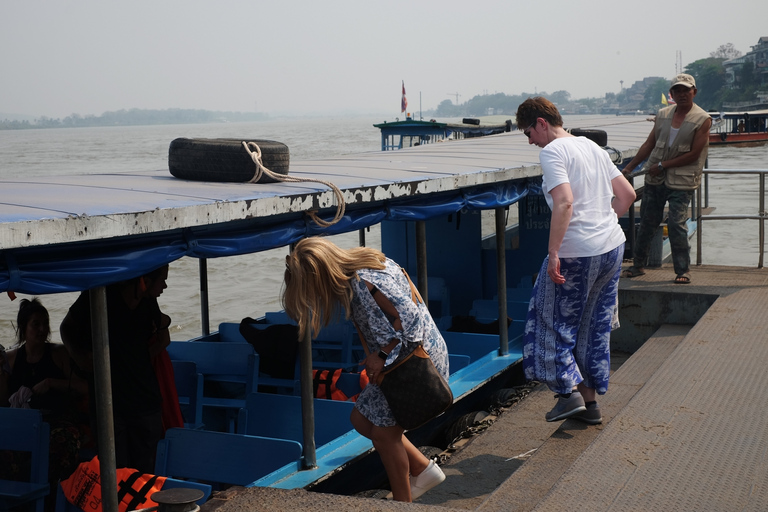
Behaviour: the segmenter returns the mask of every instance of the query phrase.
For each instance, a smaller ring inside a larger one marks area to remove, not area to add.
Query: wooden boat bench
[[[45,496],[49,495],[50,489],[48,478],[49,438],[50,430],[48,423],[43,422],[41,411],[34,409],[8,408],[0,408],[0,450],[27,452],[31,453],[31,468],[29,482],[6,480],[0,479],[0,510],[14,509],[22,505],[34,503],[36,512],[43,512]]]
[[[214,491],[220,484],[245,486],[281,467],[300,458],[302,454],[302,445],[296,441],[248,435],[197,430],[171,428],[166,431],[165,438],[158,443],[155,474],[180,479],[187,479],[214,485]]]

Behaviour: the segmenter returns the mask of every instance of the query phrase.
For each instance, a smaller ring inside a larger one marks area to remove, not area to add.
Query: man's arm
[[[632,160],[626,165],[622,171],[623,175],[627,175],[633,171],[639,164],[647,159],[656,145],[655,126],[654,124],[654,129],[652,129],[647,139],[639,149],[638,152]]]

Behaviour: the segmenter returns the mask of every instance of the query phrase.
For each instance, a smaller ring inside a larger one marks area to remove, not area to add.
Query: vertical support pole
[[[498,318],[499,334],[499,356],[506,356],[508,352],[507,299],[506,258],[506,249],[505,242],[506,224],[505,207],[497,207],[495,211],[496,249],[497,271]]]
[[[307,324],[305,336],[301,339],[299,344],[300,366],[300,382],[302,417],[303,447],[302,465],[304,470],[313,469],[317,467],[315,438],[314,398],[313,394],[311,332],[311,327]]]
[[[757,268],[763,268],[763,255],[765,251],[765,173],[761,171],[760,176],[760,213],[759,211],[760,219],[760,257],[757,263]]]
[[[365,228],[363,228],[358,231],[359,237],[359,246],[361,247],[365,247],[366,243]]]
[[[702,265],[702,246],[703,224],[703,219],[701,210],[701,206],[702,190],[700,186],[696,191],[696,194],[699,200],[697,202],[698,206],[697,217],[697,227],[696,225],[697,233],[697,250],[696,265],[698,266]]]
[[[634,256],[635,243],[636,233],[636,215],[635,204],[634,200],[630,206],[628,213],[629,225],[628,231],[629,237],[629,243],[630,253],[633,258]],[[629,182],[634,190],[634,178],[629,177]]]
[[[416,241],[416,249],[417,271],[418,275],[417,286],[421,295],[427,306],[428,306],[428,288],[427,265],[427,257],[426,230],[425,221],[416,221],[415,231]]]
[[[201,300],[201,314],[202,334],[205,336],[210,334],[209,302],[208,283],[207,260],[206,258],[199,258],[199,265],[200,294]]]
[[[108,330],[106,289],[103,285],[89,291],[94,374],[97,421],[98,448],[100,467],[102,512],[118,512],[115,444],[109,343]]]

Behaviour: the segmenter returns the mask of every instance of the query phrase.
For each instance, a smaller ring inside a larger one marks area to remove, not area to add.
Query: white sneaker
[[[410,476],[410,483],[412,499],[416,499],[431,489],[444,481],[446,477],[440,467],[432,459],[426,469],[417,476]]]

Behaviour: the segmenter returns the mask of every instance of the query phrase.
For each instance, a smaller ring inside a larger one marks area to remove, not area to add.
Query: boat
[[[463,118],[461,123],[439,122],[433,119],[426,121],[413,119],[412,115],[408,115],[404,121],[386,122],[372,125],[381,130],[381,151],[395,150],[449,140],[458,140],[509,132],[515,127],[514,123],[510,120],[500,123],[488,123],[482,124],[481,118]]]
[[[768,109],[762,110],[734,112],[711,113],[713,123],[710,131],[709,142],[710,146],[760,146],[768,143]]]
[[[427,446],[452,422],[472,411],[495,390],[507,388],[519,378],[523,321],[534,275],[547,252],[549,211],[540,189],[539,152],[520,131],[414,147],[393,157],[386,152],[371,152],[328,159],[291,162],[290,176],[331,180],[341,191],[346,210],[338,222],[331,223],[339,205],[334,194],[318,183],[212,183],[177,179],[166,170],[129,173],[3,179],[0,206],[0,291],[39,295],[86,290],[101,297],[106,285],[137,276],[187,255],[200,260],[200,305],[204,331],[195,340],[173,340],[169,353],[215,344],[215,354],[251,348],[238,332],[239,318],[210,329],[207,314],[207,258],[242,255],[287,246],[305,236],[359,232],[362,242],[366,228],[381,224],[381,249],[410,273],[445,336],[452,364],[449,382],[456,401],[446,413],[408,435],[417,446]],[[357,363],[358,338],[341,322],[328,328],[327,337],[300,344],[295,378],[277,379],[258,373],[258,353],[238,358],[243,367],[238,381],[248,392],[229,399],[196,395],[202,409],[227,412],[219,431],[180,428],[159,445],[157,475],[204,480],[212,473],[228,480],[212,483],[353,494],[381,483],[360,478],[360,467],[375,463],[373,444],[353,430],[348,422],[350,403],[315,399],[312,387],[312,369],[342,368]],[[605,131],[620,162],[630,161],[647,137],[646,121],[616,123],[616,116],[596,117],[581,128]],[[109,365],[105,359],[95,360],[98,414],[108,417],[110,388],[104,374]],[[237,372],[229,366],[203,370],[206,360],[198,360],[195,374],[208,381]],[[261,327],[289,324],[284,312],[276,311],[256,320]],[[467,317],[496,333],[489,334],[453,324],[457,317]],[[248,458],[244,443],[258,443],[260,452],[280,455]],[[111,453],[108,432],[100,437],[99,453]],[[102,463],[102,481],[114,478],[114,468]],[[332,225],[322,227],[309,218],[309,210]],[[255,411],[247,406],[258,398],[270,403]],[[104,495],[104,511],[117,510],[109,495]],[[94,309],[92,317],[106,321],[103,310]],[[106,339],[96,336],[95,347],[106,348]],[[328,424],[338,429],[326,435]]]

